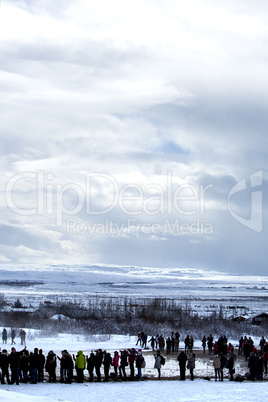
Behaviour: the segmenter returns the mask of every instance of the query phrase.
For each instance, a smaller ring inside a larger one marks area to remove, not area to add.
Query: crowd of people
[[[120,351],[115,351],[112,357],[110,352],[100,350],[92,351],[89,356],[84,355],[83,351],[79,350],[76,356],[71,354],[66,350],[62,350],[61,356],[57,356],[51,349],[45,358],[42,349],[35,348],[33,352],[29,352],[26,347],[22,350],[18,351],[12,346],[10,354],[6,349],[0,350],[0,376],[2,384],[15,384],[31,382],[33,384],[44,381],[44,372],[47,372],[48,382],[56,382],[56,372],[57,362],[59,362],[60,368],[60,382],[65,383],[72,383],[75,378],[77,383],[84,383],[84,370],[88,371],[89,381],[95,381],[100,382],[102,378],[101,369],[103,365],[104,373],[104,381],[109,381],[109,379],[117,380],[119,378],[127,380],[126,367],[129,366],[130,370],[130,379],[142,379],[142,370],[145,366],[145,361],[141,349],[137,350],[133,348]],[[157,356],[160,356],[160,350],[156,356],[156,366],[157,364]],[[135,377],[135,367],[138,371]],[[74,378],[74,369],[77,375]]]
[[[24,329],[20,329],[19,334],[19,336],[21,340],[21,345],[26,345],[26,332]],[[16,331],[13,327],[13,329],[11,329],[10,334],[11,341],[11,345],[16,344],[15,340],[16,336]],[[2,340],[3,344],[7,344],[8,334],[8,333],[5,327],[2,332]]]
[[[140,345],[141,347],[146,349],[148,344],[150,345],[153,351],[159,348],[160,351],[162,352],[166,351],[167,354],[174,353],[178,352],[180,344],[180,333],[172,331],[171,335],[165,338],[162,334],[153,336],[148,340],[148,335],[142,331],[138,333],[138,338],[136,344],[136,346]],[[184,340],[185,348],[185,352],[192,352],[194,344],[194,338],[188,334]]]
[[[261,381],[263,378],[263,374],[267,375],[268,348],[268,344],[263,335],[259,344],[259,348],[256,347],[252,338],[246,336],[239,338],[238,355],[244,355],[245,359],[248,363],[249,374],[249,379],[253,381],[256,379]],[[233,381],[235,372],[235,364],[236,356],[234,352],[234,346],[230,343],[228,343],[226,337],[220,337],[213,345],[213,349],[214,357],[213,364],[215,371],[215,381],[219,380],[223,381],[223,369],[226,368],[229,370],[230,380]]]
[[[13,345],[9,354],[7,349],[0,350],[0,378],[2,384],[17,384],[30,382],[34,384],[44,381],[45,377],[48,382],[57,382],[56,368],[59,367],[60,376],[59,381],[66,384],[74,382],[83,383],[85,379],[85,370],[88,374],[87,381],[94,382],[114,380],[129,380],[142,379],[142,369],[146,364],[142,349],[149,349],[147,345],[147,335],[140,331],[136,345],[141,347],[121,350],[111,353],[105,350],[99,349],[92,351],[89,355],[85,355],[80,349],[76,356],[63,349],[58,357],[51,349],[46,357],[41,349],[35,348],[33,352],[28,352],[26,345],[21,351],[17,351]],[[161,370],[166,360],[163,354],[176,353],[180,372],[180,380],[185,380],[187,368],[189,370],[190,378],[193,382],[196,359],[196,355],[193,351],[194,341],[192,336],[187,335],[184,340],[184,345],[179,352],[180,336],[179,332],[172,332],[170,336],[165,338],[161,335],[152,336],[148,342],[151,346],[154,358],[154,367],[157,371],[158,378],[161,378]],[[223,370],[228,369],[230,380],[234,380],[236,355],[234,351],[234,347],[228,340],[226,336],[220,336],[215,342],[211,333],[208,337],[204,335],[201,341],[204,355],[207,350],[212,356],[215,375],[215,380],[223,381]],[[249,375],[249,380],[263,380],[263,372],[267,376],[268,344],[263,336],[260,341],[259,348],[255,347],[252,338],[244,336],[239,339],[238,355],[243,355],[248,363]],[[25,346],[25,331],[22,335],[20,330],[21,344]],[[6,344],[5,329],[2,334],[3,343]],[[11,335],[11,346],[15,342]],[[129,367],[128,374],[125,370]]]

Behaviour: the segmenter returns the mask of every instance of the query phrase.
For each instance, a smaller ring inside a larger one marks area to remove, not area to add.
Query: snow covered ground
[[[92,349],[94,351],[99,348],[113,353],[116,349],[118,351],[134,347],[136,348],[137,337],[128,335],[110,335],[106,334],[98,335],[77,335],[61,333],[53,336],[45,336],[37,330],[29,329],[25,328],[27,349],[32,352],[35,347],[41,348],[46,356],[51,349],[59,356],[61,356],[61,350],[67,349],[69,353],[76,355],[79,350],[83,351],[85,355],[89,355]],[[213,376],[214,372],[212,364],[212,358],[206,355],[196,359],[196,364],[195,375],[199,377],[209,376]],[[165,367],[162,368],[162,376],[170,378],[178,376],[179,374],[177,358],[177,354],[171,354],[167,356]],[[142,350],[146,361],[146,367],[143,371],[143,374],[151,378],[156,378],[156,371],[154,368],[154,358],[151,350]],[[243,374],[248,370],[240,360],[236,362],[236,373]],[[201,340],[195,340],[194,349],[201,351]],[[19,352],[24,347],[19,345],[19,338],[16,338],[17,343],[15,346]],[[238,341],[229,339],[234,346],[238,344]],[[6,347],[9,352],[12,345],[8,344],[1,347]],[[259,339],[253,337],[256,345],[259,345]],[[180,342],[180,350],[184,347],[184,343]],[[56,371],[59,377],[59,364]],[[10,328],[6,329],[10,332]],[[3,328],[0,328],[1,333]]]
[[[97,297],[164,297],[181,299],[182,303],[187,299],[193,309],[198,309],[199,314],[208,311],[211,305],[216,308],[220,305],[231,306],[237,315],[252,313],[254,315],[268,310],[268,276],[247,276],[228,274],[216,271],[208,271],[200,269],[166,268],[152,268],[131,266],[83,265],[70,266],[66,265],[15,265],[11,266],[2,264],[0,268],[0,293],[4,294],[5,300],[11,304],[17,297],[24,305],[38,306],[40,302],[48,301]]]
[[[207,402],[220,400],[222,402],[239,401],[243,402],[258,401],[264,401],[268,399],[268,389],[267,382],[263,383],[252,383],[246,382],[240,383],[228,382],[218,382],[202,380],[196,380],[192,383],[189,379],[184,382],[176,381],[163,381],[150,381],[119,383],[91,383],[64,385],[66,384],[52,384],[44,383],[35,385],[27,384],[21,384],[18,386],[1,386],[0,391],[0,398],[1,402],[8,402],[13,401],[24,402],[79,401],[122,401],[153,402],[160,401],[205,401]]]
[[[40,383],[36,384],[4,385],[0,385],[0,402],[11,401],[31,402],[38,401],[42,402],[49,401],[75,401],[79,400],[102,401],[160,401],[164,400],[169,401],[212,401],[220,399],[224,401],[252,401],[268,399],[268,381],[253,383],[249,382],[233,383],[226,378],[223,383],[213,381],[214,372],[211,359],[208,355],[197,357],[195,373],[198,378],[193,382],[188,379],[184,382],[178,381],[179,370],[176,358],[178,354],[170,355],[166,358],[166,363],[162,370],[162,375],[166,380],[157,380],[154,365],[154,359],[151,351],[143,350],[146,361],[146,367],[142,373],[149,379],[139,382],[119,382],[103,383],[63,384]],[[125,335],[94,335],[86,337],[82,335],[59,334],[53,337],[41,337],[39,331],[26,329],[27,348],[31,351],[36,347],[42,348],[45,355],[51,349],[60,356],[60,350],[65,349],[74,354],[81,349],[87,354],[92,350],[99,348],[109,351],[120,350],[136,346],[136,337]],[[246,365],[243,367],[243,358],[235,363],[236,373],[244,374]],[[201,347],[201,341],[195,341],[195,347],[200,353]],[[211,376],[211,381],[202,380],[206,376]],[[20,345],[16,344],[17,350],[22,349]],[[7,344],[7,349],[11,349],[11,345]],[[59,377],[59,365],[56,373]]]
[[[41,301],[62,298],[71,298],[97,296],[112,296],[150,297],[156,296],[186,299],[196,307],[200,313],[206,309],[209,304],[245,305],[254,313],[268,310],[268,277],[249,277],[226,275],[222,273],[199,270],[179,269],[164,269],[138,267],[96,266],[35,266],[30,267],[18,266],[14,267],[0,266],[0,292],[4,294],[5,300],[12,301],[18,297],[26,305],[37,305]],[[163,401],[212,401],[220,399],[222,401],[245,401],[268,400],[268,382],[230,382],[226,378],[223,383],[203,380],[205,376],[213,377],[214,373],[211,358],[197,358],[195,374],[198,378],[193,383],[188,379],[183,383],[177,380],[179,373],[175,355],[168,357],[162,373],[166,380],[156,380],[156,373],[153,367],[154,359],[151,352],[144,351],[146,362],[144,373],[149,380],[138,382],[125,382],[70,384],[72,385],[42,383],[36,384],[0,385],[0,401],[42,402],[49,401],[89,401]],[[136,337],[128,335],[85,335],[59,334],[52,337],[36,330],[25,328],[27,347],[31,352],[36,347],[43,349],[45,356],[51,349],[60,356],[61,350],[66,349],[74,355],[81,349],[87,354],[98,348],[111,351],[134,347],[136,343]],[[248,369],[241,359],[236,362],[236,373],[244,374]],[[195,348],[201,348],[201,342],[195,339]],[[236,345],[238,340],[229,340]],[[17,350],[23,348],[17,343]],[[56,373],[59,377],[59,366]],[[7,349],[11,347],[9,342]]]

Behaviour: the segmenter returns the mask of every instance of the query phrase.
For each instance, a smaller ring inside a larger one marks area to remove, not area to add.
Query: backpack
[[[161,365],[165,365],[165,358],[162,356],[160,356],[161,360],[160,358],[160,363]]]
[[[146,363],[144,358],[142,356],[141,367],[141,368],[145,368],[146,367]]]

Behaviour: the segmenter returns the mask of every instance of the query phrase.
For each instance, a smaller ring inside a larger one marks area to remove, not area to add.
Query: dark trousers
[[[88,369],[89,377],[90,382],[93,382],[94,377],[93,372],[93,368],[89,368],[91,369]]]
[[[38,369],[35,367],[33,367],[31,371],[32,378],[32,382],[35,384],[37,383]]]
[[[5,384],[5,376],[7,381],[8,385],[10,383],[9,374],[8,368],[4,368],[4,370],[2,367],[2,374],[1,383],[4,384]]]
[[[66,369],[67,377],[67,383],[71,383],[73,378],[73,370],[71,367],[70,369]]]
[[[101,367],[97,366],[95,368],[97,379],[98,383],[99,382],[101,381],[101,377],[100,368]]]
[[[84,370],[80,368],[76,368],[77,374],[77,383],[83,383],[84,379]]]
[[[193,370],[194,370],[192,367],[190,370],[189,368],[190,371],[191,379],[193,382],[194,378]]]
[[[51,370],[50,368],[48,372],[49,376],[49,382],[56,382],[56,374],[55,370],[56,370],[55,368],[51,368]]]
[[[16,384],[19,384],[19,380],[20,368],[18,366],[15,366],[11,367],[11,383],[15,383],[16,381]]]
[[[130,363],[130,376],[133,377],[134,377],[134,363]]]
[[[186,368],[185,370],[185,365],[181,366],[180,367],[180,380],[185,380],[185,372]]]
[[[110,367],[108,366],[104,366],[104,369],[105,381],[109,381],[109,371]]]
[[[120,365],[119,368],[120,375],[123,379],[123,377],[126,378],[125,366]]]
[[[39,367],[38,370],[38,381],[42,382],[44,379],[44,369],[43,367]]]

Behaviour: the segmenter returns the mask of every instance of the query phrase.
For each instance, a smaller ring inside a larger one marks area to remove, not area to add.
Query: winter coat
[[[45,356],[43,354],[39,352],[39,363],[38,367],[39,369],[43,369],[45,365]]]
[[[69,354],[67,354],[66,357],[66,366],[67,370],[73,370],[74,366],[72,356]]]
[[[82,350],[79,350],[75,362],[75,367],[79,369],[85,369],[86,367],[86,359],[84,355]]]
[[[10,368],[13,369],[20,366],[20,359],[21,353],[19,352],[13,352],[8,356],[9,360]]]
[[[177,359],[179,363],[180,367],[184,367],[186,366],[186,362],[188,359],[187,360],[187,355],[182,351],[177,358]]]
[[[113,357],[112,364],[114,367],[119,367],[119,355],[116,355]]]
[[[40,353],[37,352],[33,353],[30,357],[30,364],[32,368],[38,368],[39,366],[39,354]]]
[[[155,357],[155,361],[154,368],[159,369],[161,368],[161,358],[160,354],[157,354]]]
[[[100,368],[102,364],[103,357],[103,353],[101,352],[97,352],[95,358],[95,366],[96,368]]]
[[[112,363],[112,359],[113,360],[110,354],[111,353],[106,353],[104,357],[103,362],[104,367],[109,368]]]
[[[73,369],[73,363],[72,356],[70,354],[66,353],[60,358],[59,359],[61,362],[61,368],[64,369]]]
[[[221,361],[220,357],[214,357],[213,364],[214,368],[217,369],[221,368]]]
[[[128,356],[129,365],[130,364],[134,364],[136,356],[136,353],[134,352],[130,352]]]
[[[195,367],[195,357],[193,356],[191,356],[188,360],[187,368],[190,369],[194,369]]]
[[[29,367],[29,363],[30,361],[29,356],[25,353],[24,353],[21,359],[21,361],[20,366],[21,370],[26,371],[28,371]]]
[[[93,371],[95,363],[95,356],[93,352],[92,352],[88,358],[87,359],[87,370],[89,371]]]
[[[143,356],[142,355],[138,355],[136,361],[136,367],[138,368],[142,368],[142,367],[144,360]]]
[[[253,356],[250,356],[248,364],[249,369],[252,370],[256,370],[257,368],[257,359],[255,355],[251,355]]]
[[[46,361],[46,363],[45,368],[47,372],[50,372],[56,368],[57,363],[56,359],[56,355],[51,351],[50,351],[47,356]]]
[[[121,367],[125,367],[128,366],[127,358],[127,354],[128,353],[124,352],[121,354],[120,361],[120,365]]]
[[[2,352],[1,354],[0,352],[0,368],[4,371],[8,370],[9,362],[9,357],[7,353]]]

